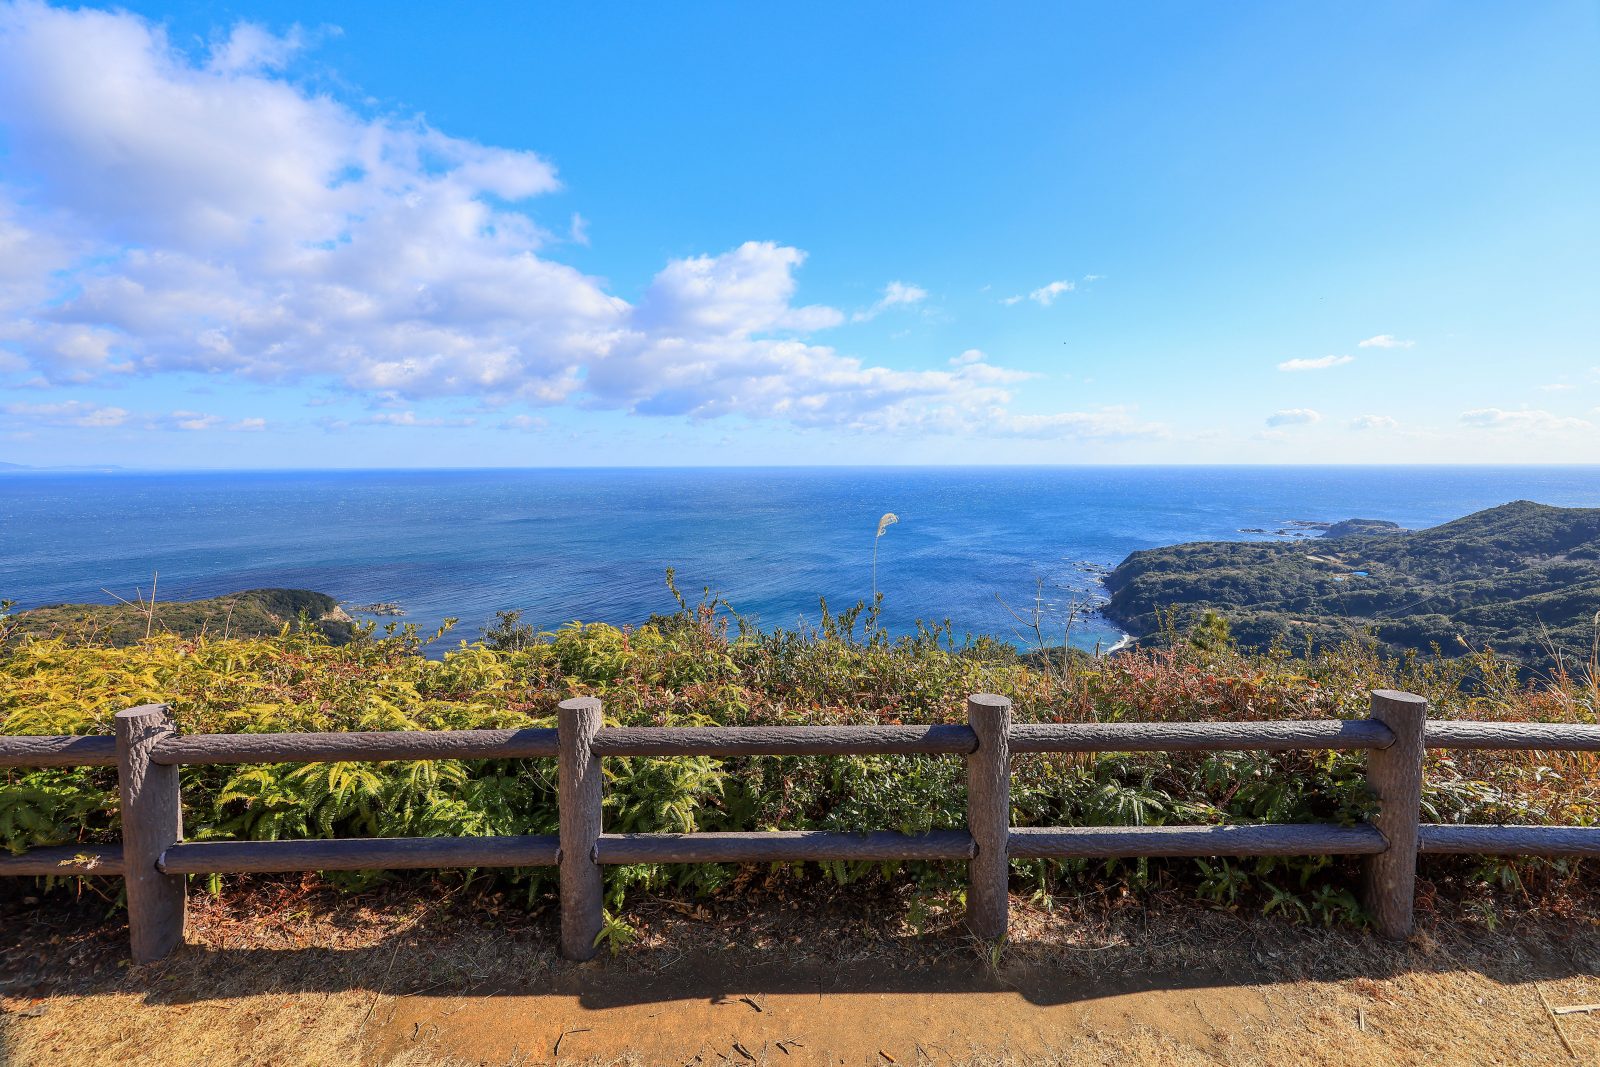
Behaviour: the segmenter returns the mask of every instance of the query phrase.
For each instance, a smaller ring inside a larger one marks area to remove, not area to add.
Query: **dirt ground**
[[[71,906],[17,894],[0,901],[0,1064],[110,1064],[392,1065],[396,1067],[610,1063],[695,1065],[988,1064],[1525,1064],[1600,1063],[1600,1012],[1555,1014],[1549,1009],[1600,1003],[1600,929],[1591,920],[1534,914],[1497,929],[1430,918],[1410,944],[1390,947],[1360,932],[1299,927],[1182,904],[1154,907],[1088,901],[1050,915],[1016,900],[1013,942],[995,959],[963,936],[950,916],[917,933],[904,928],[904,900],[843,890],[799,900],[757,895],[709,904],[649,903],[628,914],[639,940],[591,964],[573,965],[556,957],[550,910],[529,913],[494,899],[417,899],[416,890],[351,898],[288,880],[209,898],[193,892],[189,943],[168,962],[136,968],[125,960],[125,932],[97,899]]]

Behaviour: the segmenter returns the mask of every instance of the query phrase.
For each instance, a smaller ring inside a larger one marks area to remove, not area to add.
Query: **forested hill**
[[[1202,542],[1134,552],[1105,579],[1111,598],[1104,614],[1139,637],[1159,630],[1158,610],[1176,609],[1179,623],[1208,609],[1226,616],[1235,638],[1245,647],[1261,647],[1282,636],[1298,651],[1308,639],[1320,645],[1368,632],[1392,647],[1426,650],[1435,643],[1448,655],[1487,646],[1542,668],[1552,664],[1551,645],[1586,662],[1595,636],[1595,618],[1600,609],[1600,509],[1559,508],[1520,500],[1426,530],[1406,531],[1353,520],[1333,527],[1328,536],[1291,543]]]

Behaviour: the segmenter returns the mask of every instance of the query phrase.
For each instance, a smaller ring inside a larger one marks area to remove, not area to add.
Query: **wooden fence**
[[[125,879],[132,954],[138,962],[162,958],[183,940],[186,874],[413,868],[558,866],[562,953],[573,960],[593,957],[602,921],[603,864],[865,860],[954,860],[968,864],[967,925],[976,936],[998,940],[1008,931],[1008,861],[1021,858],[1363,855],[1366,905],[1380,934],[1396,939],[1410,934],[1418,853],[1600,855],[1600,827],[1443,825],[1419,823],[1425,748],[1600,751],[1600,725],[1426,721],[1427,701],[1414,695],[1377,690],[1367,720],[1012,725],[1009,699],[981,693],[967,699],[967,725],[604,728],[601,700],[585,696],[560,703],[556,729],[178,735],[165,705],[148,705],[117,713],[115,736],[0,737],[0,766],[117,766],[123,834],[121,845],[44,848],[0,857],[0,875],[120,875]],[[182,835],[179,765],[338,761],[534,758],[559,759],[559,835],[185,843]],[[882,753],[959,755],[968,762],[967,828],[910,835],[890,831],[655,834],[603,833],[601,756],[865,755]],[[1009,756],[1026,752],[1187,752],[1244,750],[1365,750],[1378,813],[1371,823],[1352,826],[1321,824],[1011,828]]]

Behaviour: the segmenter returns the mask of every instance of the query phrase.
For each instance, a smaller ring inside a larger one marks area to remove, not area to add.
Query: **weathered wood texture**
[[[565,700],[558,707],[558,725],[560,737],[559,786],[561,952],[570,960],[590,960],[597,952],[596,940],[603,924],[603,877],[595,856],[602,827],[602,778],[599,758],[593,751],[593,741],[602,724],[601,700],[590,696]]]
[[[1547,751],[1600,751],[1600,725],[1552,723],[1447,721],[1435,721],[1427,724],[1425,740],[1426,747],[1444,749],[1540,750]]]
[[[559,839],[553,835],[461,838],[405,838],[181,843],[168,848],[160,858],[160,869],[169,873],[246,873],[339,870],[555,866]]]
[[[821,831],[783,831],[775,832],[716,832],[685,834],[601,834],[596,855],[600,864],[657,863],[745,863],[810,861],[967,860],[974,854],[973,840],[967,831],[935,831],[912,835],[889,831],[858,833]]]
[[[164,705],[147,705],[117,714],[115,736],[0,736],[0,766],[117,766],[122,804],[123,844],[52,847],[0,858],[0,875],[124,875],[135,960],[159,959],[183,940],[185,873],[560,865],[563,953],[574,959],[592,958],[603,915],[601,864],[869,860],[968,860],[968,925],[983,939],[1005,936],[1009,859],[1154,856],[1364,855],[1368,910],[1383,935],[1403,938],[1411,929],[1417,852],[1560,856],[1600,856],[1600,827],[1420,825],[1423,748],[1600,751],[1600,726],[1534,723],[1428,722],[1422,697],[1378,690],[1369,720],[1226,723],[1010,724],[1010,701],[992,694],[969,697],[967,725],[602,729],[600,701],[591,697],[564,701],[557,715],[560,729],[176,736]],[[560,758],[560,836],[183,843],[178,787],[178,764],[552,757]],[[926,833],[795,831],[768,833],[602,834],[600,755],[837,755],[873,753],[966,754],[968,761],[968,829]],[[1369,775],[1380,809],[1371,826],[1294,825],[1010,828],[1010,752],[1369,749]]]
[[[0,736],[0,767],[17,766],[38,767],[113,766],[117,764],[116,739],[109,735],[85,736]]]
[[[875,726],[773,726],[769,727],[609,728],[601,730],[594,740],[593,751],[604,756],[651,756],[696,755],[711,756],[901,754],[935,753],[964,754],[974,750],[978,740],[969,726],[956,724],[924,726],[889,725]]]
[[[1419,830],[1420,852],[1434,854],[1480,854],[1544,856],[1551,857],[1600,855],[1600,827],[1487,825],[1423,824]]]
[[[977,747],[967,758],[968,783],[967,820],[976,853],[969,864],[966,924],[974,936],[986,940],[1000,940],[1007,933],[1009,906],[1008,890],[1009,874],[1008,841],[1010,817],[1010,780],[1008,741],[1011,707],[1010,699],[994,694],[974,694],[967,699],[968,721],[977,738]]]
[[[181,809],[177,768],[157,765],[150,760],[154,746],[174,731],[166,705],[146,705],[116,713],[115,723],[119,773],[125,887],[132,953],[136,963],[160,959],[182,942],[185,922],[185,887],[182,877],[165,874],[157,868],[160,854],[182,838]]]
[[[1152,723],[1107,723],[1025,724],[1011,727],[1008,746],[1012,752],[1187,751],[1324,749],[1341,750],[1384,748],[1395,742],[1392,732],[1383,724],[1365,720],[1329,720],[1319,721]]]
[[[1013,828],[1009,841],[1009,854],[1014,858],[1083,858],[1311,855],[1362,855],[1382,852],[1387,845],[1379,832],[1369,825],[1346,827],[1328,824],[1032,828]]]
[[[300,762],[339,762],[401,760],[523,758],[556,756],[558,752],[557,729],[531,728],[515,730],[416,731],[175,735],[158,745],[153,758],[162,765]]]
[[[32,849],[18,856],[0,851],[0,876],[39,876],[94,875],[119,876],[124,874],[123,849],[116,845],[92,845],[88,846],[59,846]]]
[[[1371,717],[1389,727],[1395,734],[1395,744],[1383,749],[1374,749],[1368,755],[1368,782],[1380,805],[1373,822],[1388,844],[1386,850],[1365,860],[1364,881],[1366,907],[1380,935],[1393,939],[1404,939],[1412,933],[1427,704],[1423,697],[1381,689],[1371,696]]]

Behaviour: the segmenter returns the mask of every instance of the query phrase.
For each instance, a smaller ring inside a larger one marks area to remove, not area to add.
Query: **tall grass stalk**
[[[881,517],[877,526],[874,543],[872,563],[872,594],[874,603],[877,599],[876,570],[878,551],[878,542],[884,535],[888,527],[899,522],[898,516],[892,512],[888,512]]]

